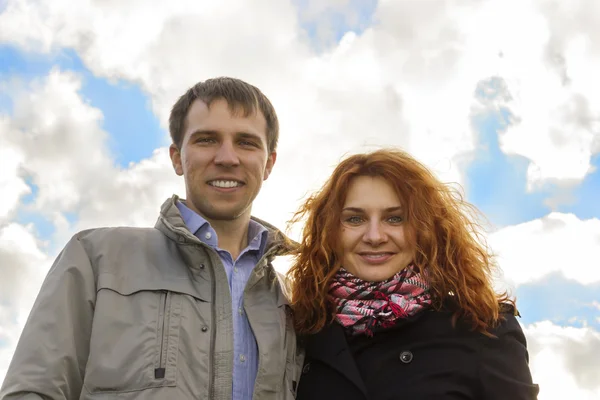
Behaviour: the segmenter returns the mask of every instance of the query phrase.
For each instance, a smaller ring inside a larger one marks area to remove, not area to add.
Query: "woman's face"
[[[413,261],[414,251],[406,242],[405,233],[406,227],[404,219],[405,214],[401,202],[393,188],[386,180],[380,177],[358,176],[351,181],[348,193],[341,213],[340,232],[342,266],[352,274],[366,281],[382,281],[388,279],[407,266]]]

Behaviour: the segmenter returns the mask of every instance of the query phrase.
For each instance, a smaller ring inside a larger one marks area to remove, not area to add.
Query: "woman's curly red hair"
[[[464,200],[461,194],[450,186],[441,182],[423,165],[405,152],[391,149],[382,149],[370,153],[353,155],[342,161],[321,189],[306,200],[291,220],[292,224],[306,218],[302,236],[295,259],[288,273],[291,286],[291,300],[297,332],[304,334],[310,334],[320,331],[331,319],[331,311],[328,299],[329,286],[340,265],[336,250],[342,208],[352,180],[358,176],[382,177],[394,187],[405,209],[407,241],[415,248],[414,264],[420,270],[426,269],[431,288],[434,306],[438,309],[449,301],[455,305],[454,320],[465,317],[471,322],[473,329],[485,333],[499,320],[501,303],[515,304],[506,293],[496,293],[492,284],[492,275],[497,267],[483,237],[483,229],[477,221],[480,214],[475,207]]]

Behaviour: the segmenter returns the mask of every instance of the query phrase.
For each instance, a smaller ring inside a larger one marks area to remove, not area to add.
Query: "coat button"
[[[201,329],[202,332],[206,332],[208,331],[208,327],[207,326],[203,326]]]
[[[399,357],[401,361],[402,362],[406,364],[410,363],[413,360],[413,356],[412,352],[408,351],[402,351]]]
[[[201,263],[199,266],[200,269],[204,269],[205,268],[205,264]]]
[[[310,370],[310,363],[308,363],[304,365],[302,372],[303,374],[307,374]]]

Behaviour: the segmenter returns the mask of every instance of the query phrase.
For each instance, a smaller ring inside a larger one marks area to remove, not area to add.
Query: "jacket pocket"
[[[182,299],[184,295],[166,290],[141,290],[137,287],[103,285],[99,283],[90,346],[89,356],[86,368],[84,385],[89,393],[116,393],[128,391],[137,391],[151,388],[176,386],[177,378],[177,358],[179,351],[179,338],[181,319]]]
[[[178,295],[168,291],[163,291],[160,295],[159,308],[159,314],[157,320],[156,336],[157,340],[156,345],[156,357],[154,373],[155,380],[163,379],[168,383],[175,383],[176,377],[177,358],[178,346],[174,343],[177,343],[179,338],[179,323],[174,323],[174,321],[178,322],[180,318],[180,307]]]

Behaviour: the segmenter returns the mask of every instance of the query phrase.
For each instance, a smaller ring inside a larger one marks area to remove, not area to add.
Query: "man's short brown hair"
[[[260,110],[266,120],[267,130],[266,134],[269,153],[274,152],[277,146],[279,131],[279,122],[274,108],[269,100],[258,88],[239,79],[228,77],[218,77],[197,83],[178,99],[171,111],[169,119],[169,130],[173,143],[180,149],[182,145],[188,112],[194,100],[201,100],[209,107],[214,100],[222,99],[226,101],[232,113],[241,113],[245,116],[249,116]]]

